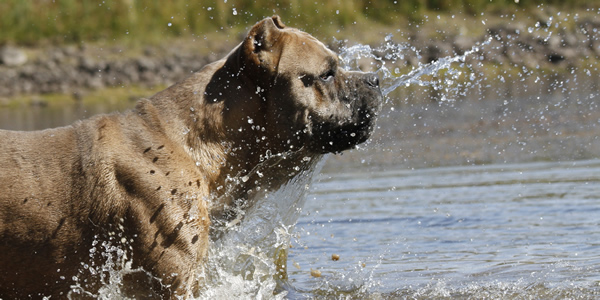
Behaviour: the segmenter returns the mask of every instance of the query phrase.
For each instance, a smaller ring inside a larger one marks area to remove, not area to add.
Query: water
[[[588,299],[600,297],[600,231],[596,229],[600,224],[600,171],[598,131],[600,122],[598,78],[590,72],[595,66],[565,74],[540,74],[524,68],[515,75],[509,71],[490,79],[478,70],[479,59],[495,41],[487,38],[460,55],[448,56],[403,72],[399,65],[405,55],[421,51],[412,45],[394,43],[391,34],[378,47],[359,45],[343,48],[339,56],[347,69],[358,69],[366,58],[370,69],[381,75],[383,92],[388,96],[374,138],[359,150],[328,157],[324,165],[315,160],[311,170],[303,170],[304,175],[278,191],[263,195],[256,209],[248,212],[238,225],[224,228],[222,237],[213,243],[206,272],[201,275],[207,278],[203,298],[290,299],[319,298],[361,299],[432,298],[563,298]],[[0,128],[28,130],[67,124],[78,118],[96,113],[96,108],[69,107],[63,111],[41,107],[30,110],[0,109]],[[111,260],[99,269],[111,274],[99,296],[107,299],[119,294],[121,272],[111,272],[117,264],[129,272],[127,263],[110,244],[97,247]],[[550,37],[562,26],[532,26],[526,30]],[[107,107],[108,112],[123,107]],[[281,269],[287,267],[287,280]],[[335,253],[340,260],[331,260]]]
[[[232,299],[249,297],[261,299],[268,299],[274,297],[273,293],[277,288],[278,280],[278,274],[283,274],[282,265],[285,269],[285,254],[290,243],[291,234],[303,208],[312,178],[322,167],[322,159],[312,159],[305,169],[299,171],[299,175],[277,191],[265,192],[256,197],[257,203],[242,213],[244,218],[234,220],[223,226],[216,226],[215,230],[222,236],[212,243],[209,252],[208,266],[205,274],[208,279],[202,295],[202,299]],[[279,293],[275,298],[282,299],[285,293]],[[266,164],[272,165],[273,161],[267,159]]]
[[[441,101],[455,100],[452,98],[446,98],[450,95],[454,95],[461,88],[467,86],[471,87],[474,83],[479,84],[480,82],[474,74],[473,67],[471,64],[464,64],[466,59],[475,55],[492,41],[491,37],[482,42],[478,43],[460,55],[444,57],[427,64],[421,64],[416,68],[405,74],[399,74],[399,69],[390,70],[390,66],[397,65],[405,56],[407,52],[418,53],[421,51],[413,46],[403,44],[399,44],[392,42],[393,35],[389,34],[385,39],[381,46],[374,49],[370,46],[361,44],[343,48],[340,54],[341,62],[347,68],[351,68],[360,69],[359,62],[364,59],[369,59],[378,67],[376,71],[383,80],[381,89],[383,94],[387,95],[401,87],[408,87],[412,85],[429,87],[435,90],[441,90],[445,91],[442,95]],[[453,69],[459,64],[464,68],[468,68],[471,75],[467,78],[461,78],[464,72]],[[434,80],[424,80],[423,77],[437,77],[441,71],[447,72],[447,76],[443,76]],[[385,53],[381,56],[376,53]]]
[[[357,298],[372,296],[419,298],[481,297],[547,298],[568,297],[585,299],[600,296],[600,242],[599,220],[600,208],[600,160],[585,161],[446,167],[412,170],[390,167],[386,171],[374,173],[354,172],[321,174],[307,202],[306,213],[299,220],[296,237],[289,258],[290,282],[295,289],[294,298],[309,298],[315,295],[350,295]],[[310,269],[320,269],[322,277],[310,277]],[[332,261],[331,254],[339,254],[340,261]]]

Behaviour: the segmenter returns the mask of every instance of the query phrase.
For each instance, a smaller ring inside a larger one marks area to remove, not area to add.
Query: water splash
[[[129,254],[131,249],[126,240],[122,240],[122,234],[118,233],[110,236],[108,239],[101,239],[96,235],[89,250],[89,262],[81,262],[81,267],[78,275],[71,278],[74,282],[68,295],[69,299],[78,299],[82,297],[90,297],[100,299],[107,299],[124,298],[127,293],[124,290],[124,277],[133,274],[144,274],[145,277],[151,278],[151,274],[143,269],[132,267],[133,261]],[[94,288],[96,282],[98,282],[99,289]],[[91,282],[93,286],[88,286]]]
[[[477,43],[461,55],[443,57],[426,64],[421,63],[406,74],[400,74],[400,64],[410,52],[418,57],[421,51],[407,44],[399,44],[392,41],[392,35],[387,35],[384,44],[376,48],[362,44],[342,48],[339,55],[342,65],[347,69],[360,69],[359,62],[364,59],[370,59],[374,65],[378,65],[376,72],[381,78],[382,93],[386,96],[398,88],[412,85],[427,86],[437,90],[445,90],[442,100],[453,100],[447,96],[457,93],[461,87],[471,86],[476,79],[475,72],[470,64],[466,64],[467,58],[473,57],[492,41],[491,36],[482,42]],[[470,75],[466,76],[459,68],[466,68],[470,70]],[[438,77],[442,71],[446,73],[443,77]],[[458,68],[454,68],[452,64],[459,64]],[[430,81],[422,78],[423,77],[431,77]]]
[[[243,218],[229,222],[224,227],[214,229],[220,232],[220,238],[211,244],[208,261],[206,268],[200,276],[206,279],[201,299],[231,299],[242,298],[265,299],[283,299],[288,292],[281,290],[281,284],[286,278],[287,249],[289,248],[291,233],[296,222],[301,213],[314,174],[318,173],[323,164],[324,159],[312,159],[302,168],[297,169],[298,175],[276,191],[264,191],[256,196],[257,202],[245,211]]]

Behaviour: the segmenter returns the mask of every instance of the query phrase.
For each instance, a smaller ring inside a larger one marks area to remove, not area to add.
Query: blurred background
[[[96,1],[58,0],[38,0],[30,1],[4,0],[0,5],[0,44],[13,43],[21,45],[38,45],[46,43],[77,43],[95,41],[133,40],[141,43],[156,42],[173,37],[198,36],[223,29],[242,30],[263,17],[278,14],[292,26],[324,35],[358,22],[363,24],[404,25],[407,20],[417,22],[429,14],[453,14],[458,13],[473,17],[479,16],[483,13],[490,16],[516,12],[520,14],[533,13],[538,10],[538,6],[553,7],[558,10],[592,8],[598,4],[595,0],[421,0],[328,0],[315,2],[299,1],[246,1],[242,0],[200,1],[181,0],[159,1],[114,0]]]

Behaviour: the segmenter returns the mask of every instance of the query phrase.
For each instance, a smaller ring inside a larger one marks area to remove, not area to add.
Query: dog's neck
[[[323,155],[319,154],[310,153],[302,149],[295,151],[291,151],[276,154],[266,157],[257,164],[254,168],[227,179],[225,184],[226,188],[225,192],[218,195],[212,203],[211,212],[211,220],[213,220],[215,227],[231,224],[242,219],[246,211],[251,207],[262,197],[264,197],[270,193],[275,192],[298,176],[301,176],[312,173],[310,172],[321,159]]]
[[[155,95],[150,100],[139,102],[138,111],[156,110],[162,112],[149,114],[162,120],[147,119],[156,126],[162,126],[161,130],[168,136],[184,147],[203,175],[209,187],[211,206],[211,215],[217,218],[230,218],[228,211],[233,207],[238,206],[240,201],[246,206],[252,203],[251,199],[260,191],[277,189],[305,169],[310,167],[320,156],[303,149],[292,151],[286,151],[271,149],[269,140],[264,138],[264,114],[261,110],[260,104],[262,100],[256,92],[247,90],[257,88],[247,82],[248,78],[241,76],[232,76],[232,71],[239,67],[234,65],[235,61],[221,61],[205,66],[214,70],[212,78],[203,78],[203,72],[197,73],[179,83],[179,89],[167,89]],[[233,104],[222,99],[235,99]],[[237,108],[243,106],[245,110],[241,111]],[[248,116],[252,112],[252,117]]]

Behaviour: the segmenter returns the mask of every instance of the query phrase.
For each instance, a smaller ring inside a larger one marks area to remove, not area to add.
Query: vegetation
[[[314,30],[323,27],[337,28],[363,20],[386,24],[394,24],[401,20],[416,20],[428,12],[462,12],[468,14],[508,10],[534,8],[540,5],[555,5],[561,7],[593,7],[597,0],[332,0],[312,1],[290,0],[275,1],[265,0],[210,0],[206,1],[180,0],[161,1],[157,0],[33,0],[29,1],[17,0],[2,0],[0,4],[0,45],[8,43],[29,45],[47,42],[52,43],[76,43],[84,41],[105,40],[116,40],[149,41],[172,37],[197,35],[223,29],[241,30],[261,18],[275,14],[281,15],[288,24],[308,30]]]

